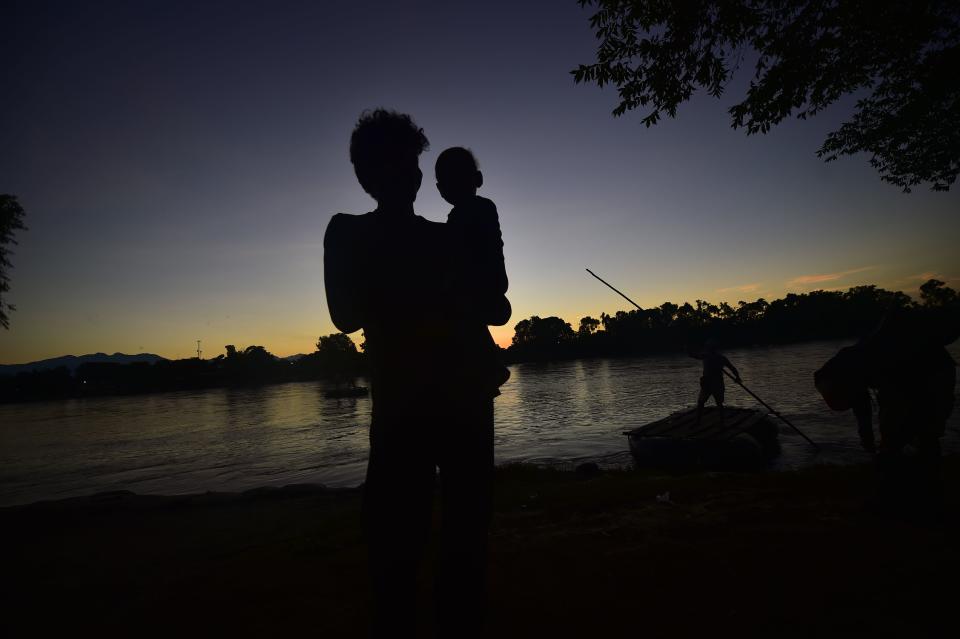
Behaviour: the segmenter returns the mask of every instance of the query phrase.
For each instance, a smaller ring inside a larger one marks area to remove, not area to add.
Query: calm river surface
[[[338,400],[324,399],[322,383],[306,382],[247,389],[224,389],[0,406],[0,506],[117,490],[165,494],[242,490],[257,486],[302,483],[354,486],[362,482],[368,448],[369,398]],[[545,364],[522,364],[511,367],[512,376],[496,401],[496,462],[525,461],[548,464],[572,464],[591,459],[605,465],[629,466],[630,460],[623,431],[693,405],[698,390],[699,362],[682,355],[639,358],[584,360]],[[781,426],[783,453],[775,469],[866,461],[869,457],[860,451],[852,414],[830,412],[812,386],[812,373],[845,342],[821,342],[770,348],[726,351],[748,386],[824,447],[818,454],[787,427]],[[954,411],[944,441],[945,451],[960,452],[960,411]],[[753,400],[736,386],[727,384],[727,405],[754,406]],[[956,359],[960,354],[960,345],[949,348]]]

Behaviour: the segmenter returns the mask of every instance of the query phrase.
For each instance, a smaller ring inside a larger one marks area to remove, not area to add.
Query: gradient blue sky
[[[451,145],[472,147],[487,178],[483,191],[500,209],[515,318],[494,334],[502,344],[510,340],[513,323],[531,315],[559,315],[575,324],[581,316],[625,309],[628,304],[584,273],[588,266],[646,306],[704,298],[716,302],[869,283],[912,292],[931,274],[960,285],[958,195],[917,190],[908,196],[881,182],[863,156],[824,165],[814,154],[825,134],[846,117],[848,102],[811,121],[788,123],[762,137],[731,130],[726,110],[748,78],[743,73],[720,100],[702,96],[682,108],[677,118],[645,130],[636,114],[614,120],[615,90],[575,85],[568,71],[592,59],[596,43],[585,12],[572,0],[536,3],[490,2],[5,2],[0,19],[3,24],[0,191],[19,195],[30,227],[16,248],[10,301],[18,306],[10,330],[0,333],[0,363],[17,363],[69,353],[150,351],[169,357],[189,357],[202,338],[206,355],[219,354],[224,344],[261,344],[278,355],[311,351],[318,335],[333,332],[323,293],[322,236],[331,214],[374,208],[355,180],[347,153],[349,132],[362,109],[383,106],[411,113],[432,141],[420,164],[427,176],[416,207],[428,219],[443,220],[448,210],[429,178],[437,153]]]

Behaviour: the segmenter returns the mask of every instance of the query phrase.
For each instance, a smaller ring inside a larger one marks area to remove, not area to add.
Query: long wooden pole
[[[722,371],[731,379],[774,415],[784,422],[800,435],[817,450],[821,448],[798,428],[777,411],[770,406],[748,388],[738,379],[725,369]]]
[[[639,310],[644,310],[639,305],[623,293],[601,278],[588,268],[584,269],[597,279],[614,291],[624,298],[632,304]]]
[[[763,406],[799,434],[816,449],[819,450],[819,446],[777,411],[770,406],[748,388],[728,371],[723,368],[723,372],[742,388]],[[587,267],[586,271],[635,306],[638,310],[644,310],[640,306],[626,295],[601,278]]]

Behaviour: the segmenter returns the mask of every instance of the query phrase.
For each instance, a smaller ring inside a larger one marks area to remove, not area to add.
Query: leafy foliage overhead
[[[4,300],[4,296],[9,290],[9,277],[8,272],[13,267],[9,259],[11,252],[5,245],[16,245],[15,233],[19,230],[26,230],[23,220],[25,214],[16,197],[8,194],[0,194],[0,326],[8,330],[9,324],[8,311],[14,311],[15,307]]]
[[[647,111],[642,120],[647,127],[657,123],[664,113],[675,118],[678,107],[700,89],[718,98],[745,57],[756,60],[746,97],[729,108],[733,128],[745,128],[748,134],[765,133],[788,117],[809,118],[848,94],[859,97],[853,115],[827,137],[816,154],[825,160],[865,152],[883,180],[909,191],[912,186],[929,183],[934,190],[949,190],[960,170],[960,2],[952,0],[632,0],[579,0],[581,6],[597,7],[589,21],[599,41],[595,62],[572,70],[575,82],[617,86],[620,102],[612,113],[617,116],[642,107]]]

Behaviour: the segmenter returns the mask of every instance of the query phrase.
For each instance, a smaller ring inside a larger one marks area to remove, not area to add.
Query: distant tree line
[[[0,376],[0,402],[6,402],[199,389],[228,386],[242,386],[295,381],[326,380],[336,383],[348,383],[365,373],[365,358],[346,334],[339,333],[318,338],[316,351],[294,360],[279,359],[261,346],[250,346],[241,350],[232,345],[225,346],[225,354],[206,360],[196,358],[128,363],[83,363],[72,373],[65,367],[20,373],[14,376]]]
[[[582,317],[576,330],[562,318],[533,316],[516,324],[512,343],[506,351],[507,362],[515,362],[586,357],[627,356],[684,351],[710,337],[727,347],[789,343],[799,341],[864,337],[874,331],[885,313],[896,311],[929,315],[932,326],[955,339],[960,325],[960,296],[942,281],[931,279],[921,286],[919,303],[901,291],[889,291],[873,286],[856,286],[844,292],[820,290],[801,294],[788,294],[783,298],[769,302],[762,298],[752,302],[740,301],[734,306],[724,302],[715,304],[702,300],[680,305],[669,302],[648,309],[602,313],[599,318]]]
[[[725,347],[776,344],[810,340],[864,337],[876,329],[884,313],[896,311],[928,315],[934,328],[954,340],[960,332],[960,294],[933,278],[921,286],[918,303],[902,292],[892,292],[873,286],[857,286],[845,291],[818,291],[802,294],[789,294],[779,300],[713,304],[702,299],[680,305],[667,302],[653,308],[582,317],[576,330],[562,318],[533,316],[517,323],[511,346],[504,352],[508,363],[587,357],[618,357],[684,351],[710,337]],[[65,367],[0,377],[0,402],[155,392],[315,380],[347,385],[366,373],[365,355],[346,334],[338,333],[320,337],[313,352],[293,361],[278,358],[259,345],[241,349],[227,344],[224,354],[212,359],[161,360],[154,363],[84,363],[72,373]]]

